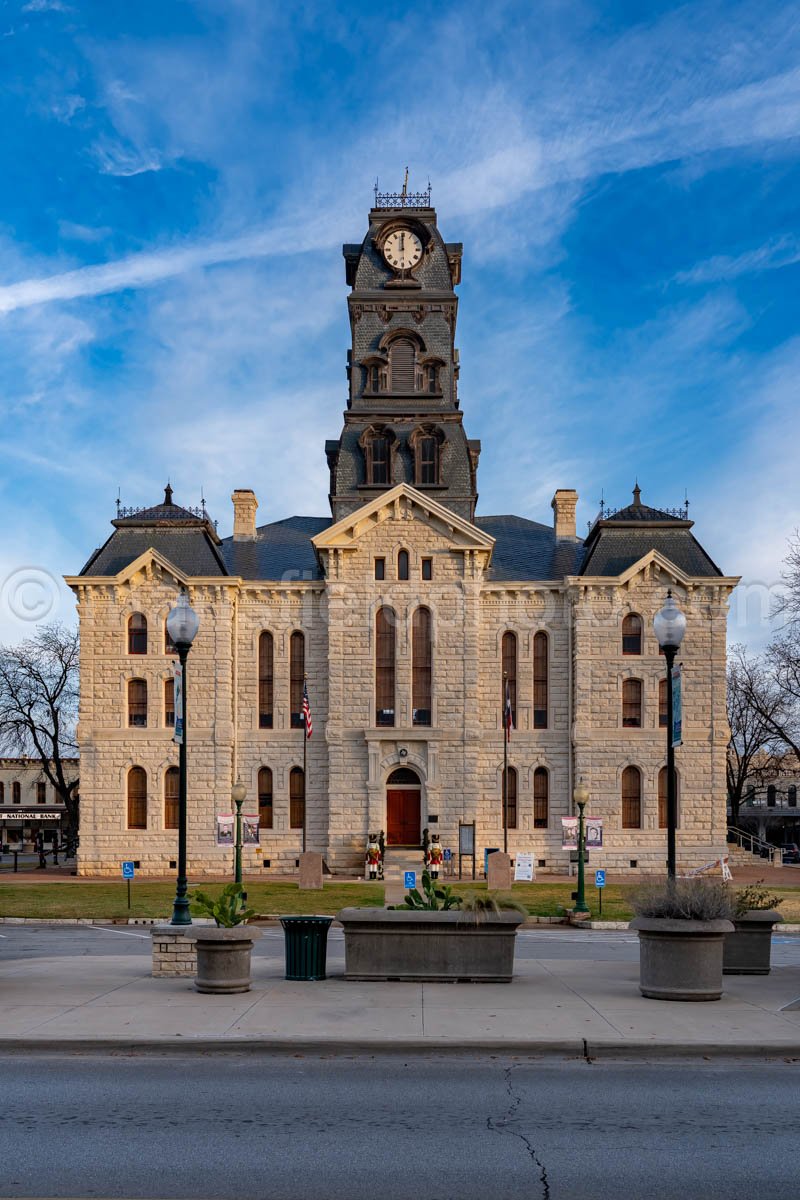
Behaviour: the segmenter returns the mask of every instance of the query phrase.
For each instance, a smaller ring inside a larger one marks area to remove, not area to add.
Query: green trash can
[[[285,978],[289,980],[316,981],[326,979],[327,934],[332,923],[333,917],[313,916],[289,916],[280,918],[285,934],[285,961],[286,965]]]

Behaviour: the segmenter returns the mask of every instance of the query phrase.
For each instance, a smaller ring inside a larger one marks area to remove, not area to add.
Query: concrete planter
[[[261,935],[259,929],[244,925],[229,928],[211,926],[198,928],[195,939],[197,952],[197,973],[195,981],[196,990],[203,993],[222,994],[246,992],[251,988],[251,954],[253,941]]]
[[[337,914],[345,935],[345,978],[349,980],[391,980],[441,982],[469,981],[480,982],[510,982],[512,978],[516,931],[523,919],[522,914],[513,912],[476,916],[455,911],[426,911],[347,908]]]
[[[629,927],[638,931],[640,947],[640,992],[647,998],[682,1001],[703,1001],[720,1000],[722,993],[722,966],[725,935],[733,931],[732,922],[725,920],[699,921],[684,919],[652,918],[639,917],[632,921]]]
[[[773,926],[784,919],[776,910],[751,910],[733,918],[734,931],[726,934],[724,941],[723,974],[769,974],[771,962],[771,942]]]

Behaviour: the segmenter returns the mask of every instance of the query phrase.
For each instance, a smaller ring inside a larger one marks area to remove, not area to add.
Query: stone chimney
[[[258,507],[258,503],[254,493],[251,489],[236,489],[232,494],[232,500],[234,508],[234,526],[233,537],[234,541],[245,541],[254,540],[256,536],[256,511]]]
[[[571,489],[557,489],[551,503],[554,513],[554,532],[557,540],[577,540],[576,523],[576,510],[578,499],[578,493]]]

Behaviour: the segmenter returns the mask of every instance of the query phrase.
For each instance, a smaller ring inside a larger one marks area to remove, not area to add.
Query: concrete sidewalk
[[[352,1053],[398,1051],[402,1053],[481,1050],[580,1057],[711,1055],[775,1057],[800,1057],[800,1008],[786,1009],[800,997],[800,966],[778,967],[767,977],[726,977],[723,1000],[710,1003],[668,1003],[643,999],[638,992],[638,963],[546,958],[519,959],[512,984],[349,983],[343,979],[343,959],[334,953],[329,959],[329,980],[311,984],[284,981],[282,960],[253,957],[253,991],[229,997],[199,995],[190,980],[150,978],[150,955],[11,959],[0,962],[0,1049],[134,1049],[173,1048],[207,1050],[257,1048],[270,1051]]]

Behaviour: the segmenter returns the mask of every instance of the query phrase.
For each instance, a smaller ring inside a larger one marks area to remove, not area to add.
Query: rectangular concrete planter
[[[734,931],[725,935],[723,962],[723,974],[769,974],[771,966],[771,938],[774,924],[782,921],[781,915],[775,910],[751,910],[733,918]]]
[[[687,919],[655,918],[638,917],[628,927],[638,931],[640,947],[640,992],[645,997],[663,1000],[684,1001],[705,1001],[720,1000],[722,993],[722,966],[725,935],[733,931],[732,922],[725,920],[698,921]]]
[[[446,982],[462,981],[483,982],[511,982],[513,972],[516,931],[524,916],[513,911],[476,916],[455,911],[426,911],[347,908],[337,914],[345,935],[345,978],[351,980],[388,980]]]

